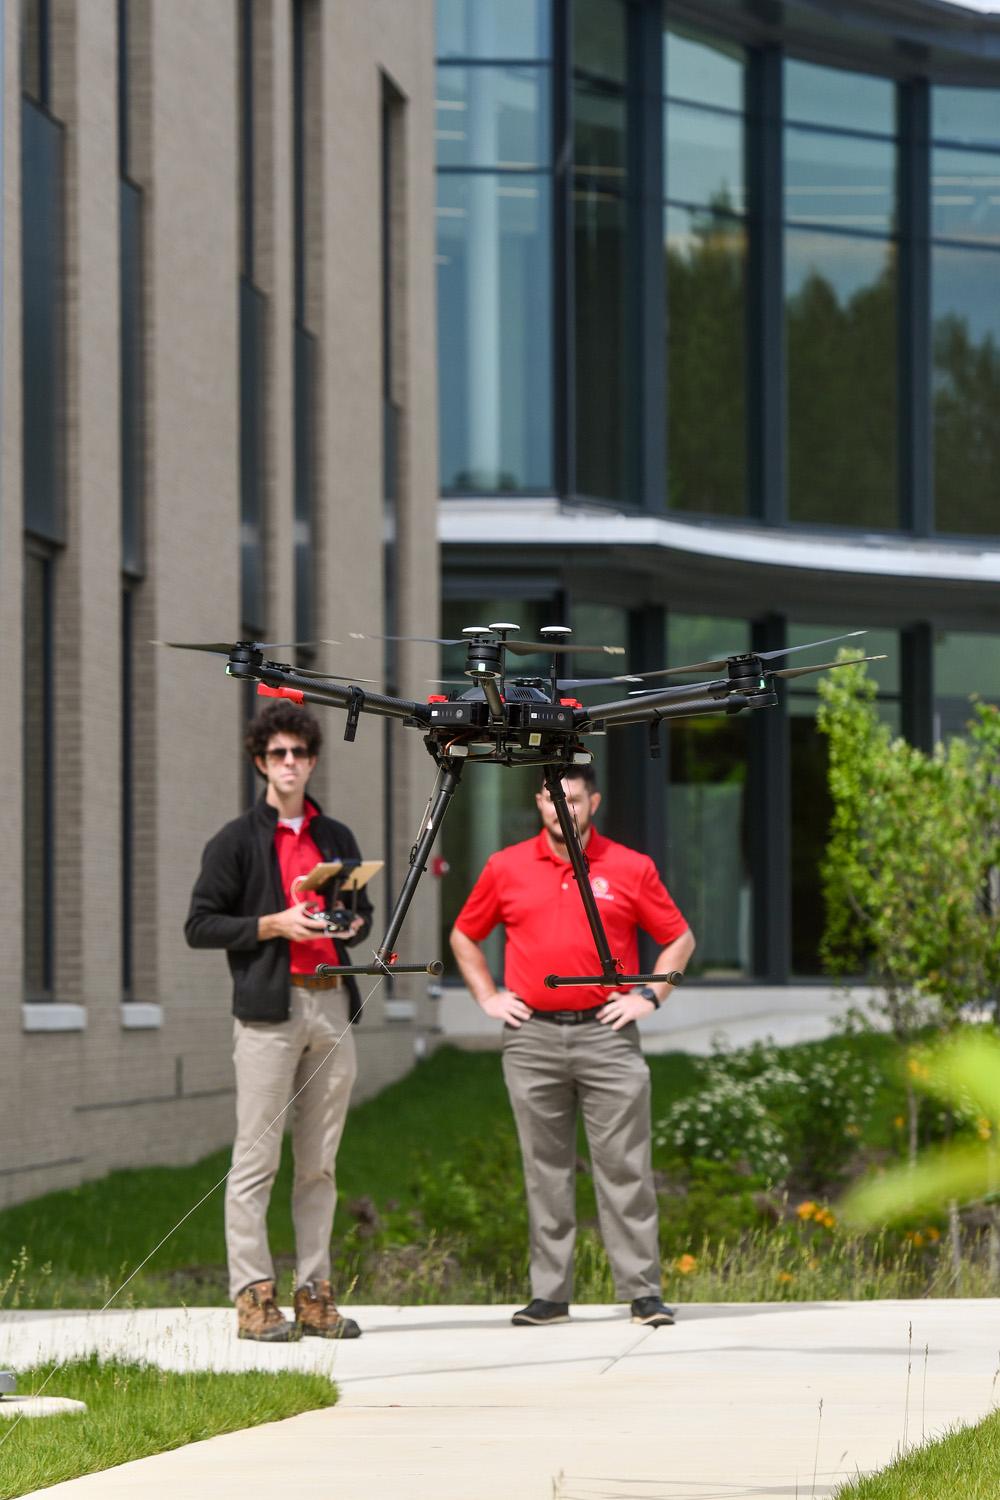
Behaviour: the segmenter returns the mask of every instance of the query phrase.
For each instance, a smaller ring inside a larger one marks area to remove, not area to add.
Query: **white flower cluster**
[[[742,1051],[715,1052],[705,1067],[704,1080],[697,1093],[676,1102],[656,1123],[653,1142],[660,1148],[669,1148],[688,1159],[699,1156],[716,1161],[744,1160],[753,1172],[773,1184],[787,1178],[797,1146],[810,1134],[856,1134],[865,1122],[876,1094],[876,1080],[870,1066],[845,1051],[796,1052],[758,1044]]]

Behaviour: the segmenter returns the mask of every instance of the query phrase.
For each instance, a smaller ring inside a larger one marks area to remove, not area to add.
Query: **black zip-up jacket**
[[[289,943],[281,937],[262,942],[257,937],[258,918],[286,909],[275,842],[278,812],[262,797],[251,810],[225,825],[206,845],[184,930],[188,944],[194,948],[225,949],[233,979],[233,1013],[243,1021],[283,1022],[290,1014]],[[308,828],[323,860],[360,859],[360,849],[349,827],[322,814],[313,798],[308,799],[318,811]],[[363,942],[371,927],[372,907],[364,889],[358,892],[357,911],[365,922],[350,944]],[[354,976],[346,976],[351,1020],[356,1021],[362,1005]],[[341,964],[347,962],[344,942],[334,940]],[[333,896],[320,892],[316,895],[329,906]]]

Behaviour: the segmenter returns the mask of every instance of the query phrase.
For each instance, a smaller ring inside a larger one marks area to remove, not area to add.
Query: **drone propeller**
[[[562,644],[551,642],[515,641],[502,639],[501,643],[510,654],[526,656],[540,654],[544,655],[578,653],[591,654],[624,655],[624,648],[620,646],[597,645],[589,646]],[[422,637],[391,635],[378,635],[350,632],[351,639],[403,641],[449,646],[469,645],[475,637],[475,631],[471,628],[465,636],[456,638]],[[489,627],[480,627],[480,631],[483,636],[497,633]]]
[[[700,672],[713,672],[723,670],[732,658],[751,654],[764,661],[863,635],[867,633],[863,629],[797,646],[787,647],[765,652],[740,652],[696,663],[636,673],[634,676],[644,679],[675,675],[688,675]]]
[[[197,651],[229,656],[238,646],[246,647],[253,651],[262,651],[280,649],[297,649],[323,645],[332,646],[341,646],[341,642],[327,639],[310,641],[288,642],[270,642],[242,641],[233,643],[213,642],[185,642],[153,640],[151,644],[177,649]]]
[[[887,659],[884,653],[878,655],[853,657],[845,660],[832,661],[808,666],[779,669],[766,669],[765,674],[767,678],[775,678],[790,679],[826,670],[832,670],[844,666],[883,660]],[[673,692],[680,698],[699,689],[711,685],[707,682],[683,685],[667,691]],[[629,697],[641,698],[650,694],[661,693],[665,690],[653,688],[634,691],[629,693]]]

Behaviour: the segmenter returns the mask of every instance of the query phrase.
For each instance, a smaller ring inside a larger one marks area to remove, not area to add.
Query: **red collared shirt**
[[[278,821],[275,832],[275,846],[286,904],[293,905],[292,885],[295,879],[308,873],[323,858],[309,831],[309,825],[317,813],[316,806],[306,800],[303,821],[298,832],[289,824]],[[307,942],[290,942],[290,972],[294,974],[313,974],[318,963],[339,964],[339,960],[332,939],[326,936]],[[307,898],[309,903],[323,905],[322,896],[313,893]]]
[[[506,931],[505,986],[537,1010],[590,1009],[614,992],[594,986],[549,990],[542,983],[547,974],[566,976],[599,974],[602,970],[571,865],[553,853],[544,829],[536,837],[492,854],[456,920],[457,927],[473,941],[480,942],[500,923]],[[586,849],[591,884],[613,956],[623,962],[625,974],[638,972],[638,928],[642,928],[663,948],[687,930],[687,923],[667,891],[649,857],[604,837],[592,826]]]

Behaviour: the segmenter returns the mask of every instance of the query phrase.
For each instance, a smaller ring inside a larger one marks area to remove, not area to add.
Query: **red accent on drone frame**
[[[304,692],[298,689],[282,687],[271,687],[262,682],[258,682],[257,689],[257,695],[272,698],[284,698],[300,704],[304,702]]]
[[[427,704],[446,703],[449,701],[448,695],[444,694],[432,694],[427,697]]]

